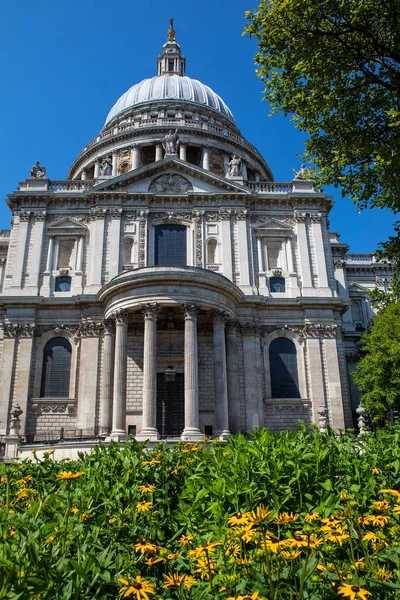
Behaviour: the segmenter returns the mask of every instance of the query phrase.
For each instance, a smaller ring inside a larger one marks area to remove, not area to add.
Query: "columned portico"
[[[218,311],[213,314],[213,348],[214,370],[214,389],[215,401],[216,423],[216,432],[222,441],[230,435],[229,428],[228,398],[227,375],[226,351],[225,338],[225,329],[226,315]]]
[[[159,439],[156,423],[157,393],[157,303],[148,303],[142,306],[142,310],[144,315],[144,348],[143,371],[143,401],[142,424],[142,429],[140,433],[136,435],[136,439],[155,441]]]
[[[123,440],[127,437],[126,432],[126,399],[127,377],[127,341],[128,315],[127,311],[120,310],[115,313],[116,326],[115,345],[114,380],[113,393],[113,407],[111,439],[116,441]]]
[[[197,316],[198,308],[193,304],[184,304],[185,331],[184,336],[185,343],[184,352],[185,393],[185,427],[180,438],[185,441],[194,441],[202,439],[203,435],[200,431],[199,426],[198,380],[198,358],[197,335]]]

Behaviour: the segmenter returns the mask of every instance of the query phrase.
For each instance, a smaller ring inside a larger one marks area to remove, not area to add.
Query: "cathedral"
[[[32,168],[30,174],[6,200],[12,213],[11,230],[0,232],[0,439],[17,436],[26,452],[41,443],[123,440],[131,433],[139,440],[201,440],[205,434],[223,440],[232,433],[265,427],[273,431],[298,428],[298,421],[341,429],[353,426],[359,396],[350,376],[358,358],[361,335],[372,313],[367,294],[375,285],[386,286],[390,269],[369,254],[352,254],[336,233],[330,232],[328,217],[333,199],[316,187],[303,165],[288,182],[275,182],[269,166],[254,146],[243,137],[228,106],[210,87],[186,75],[186,63],[171,22],[168,38],[157,61],[158,74],[132,86],[111,109],[99,134],[80,151],[63,182],[51,180],[39,161]]]

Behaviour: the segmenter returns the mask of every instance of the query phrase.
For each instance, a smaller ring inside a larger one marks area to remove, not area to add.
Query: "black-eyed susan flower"
[[[381,581],[386,582],[391,578],[392,574],[393,573],[387,570],[383,567],[381,567],[377,569],[376,574],[377,578]]]
[[[202,579],[209,580],[210,578],[210,572],[213,576],[217,571],[217,565],[215,561],[211,559],[205,557],[203,558],[198,558],[196,562],[196,568],[194,572],[199,574]]]
[[[148,461],[143,461],[141,464],[142,467],[149,466],[154,466],[161,463],[160,462],[159,460],[158,460],[152,459]]]
[[[372,504],[372,508],[377,511],[385,511],[389,509],[390,508],[390,504],[389,501],[385,500],[381,500],[383,501],[377,501]]]
[[[208,542],[194,549],[190,550],[189,549],[188,556],[191,558],[196,559],[206,554],[212,554],[216,552],[216,548],[221,545],[222,545],[222,541],[217,541],[215,542]]]
[[[171,587],[176,588],[182,587],[181,586],[185,577],[185,575],[183,574],[173,573],[170,575],[163,574],[164,581],[163,588],[167,588]]]
[[[282,550],[281,555],[285,560],[294,560],[300,556],[301,555],[301,551],[283,551]]]
[[[250,514],[248,513],[243,513],[239,512],[234,515],[228,519],[227,523],[232,526],[243,525],[248,523],[250,519]]]
[[[135,551],[142,554],[147,555],[155,554],[157,552],[158,546],[152,543],[145,540],[142,540],[136,544],[135,547]]]
[[[144,579],[140,576],[136,576],[136,578],[129,581],[125,579],[120,578],[118,581],[123,584],[123,587],[118,591],[122,592],[126,592],[123,595],[124,598],[131,596],[135,596],[137,600],[142,600],[140,599],[148,600],[148,594],[155,594],[156,592],[154,588],[148,580]]]
[[[368,590],[361,588],[356,585],[344,584],[338,588],[338,593],[343,596],[347,597],[351,600],[356,600],[358,597],[362,600],[367,600],[367,595],[371,596],[371,594]]]
[[[155,491],[156,487],[157,486],[152,485],[148,484],[150,485],[139,485],[138,487],[141,493],[151,493]]]
[[[390,521],[391,517],[387,515],[368,515],[364,517],[364,522],[369,523],[377,527],[382,527],[384,526]]]
[[[63,471],[56,475],[56,478],[60,480],[70,480],[77,479],[83,475],[84,475],[84,472],[81,472],[73,473],[70,471]]]
[[[377,467],[373,467],[370,469],[373,474],[380,474],[381,472],[381,470]]]
[[[251,522],[257,525],[270,519],[271,513],[268,508],[269,507],[266,507],[262,504],[261,504],[257,506],[256,510],[249,513],[248,514],[249,518],[249,522]]]
[[[249,594],[241,596],[241,595],[235,597],[231,597],[226,600],[266,600],[263,598],[259,597],[259,591],[255,591],[252,595]]]
[[[136,504],[136,511],[138,514],[142,512],[146,512],[152,509],[153,503],[151,502],[143,501]]]
[[[185,588],[189,590],[192,586],[197,584],[197,580],[193,577],[189,575],[185,575],[183,584]]]
[[[160,562],[164,562],[165,560],[164,558],[160,557],[151,557],[145,560],[145,564],[148,566],[152,566]]]
[[[313,512],[309,513],[306,513],[304,519],[307,523],[311,523],[316,520],[319,520],[320,518],[320,513],[318,512]]]
[[[191,535],[183,535],[179,538],[178,543],[182,546],[188,546],[188,545],[192,539],[193,541],[193,536]]]
[[[400,492],[396,490],[390,489],[382,489],[377,493],[382,494],[387,494],[395,496],[397,499],[397,501],[400,501]]]
[[[282,525],[291,523],[297,521],[300,515],[292,512],[288,513],[289,512],[282,512],[275,518],[273,522],[278,525]]]

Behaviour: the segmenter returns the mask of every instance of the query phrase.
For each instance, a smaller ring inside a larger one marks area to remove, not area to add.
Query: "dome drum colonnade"
[[[197,317],[200,310],[212,323],[216,436],[225,439],[229,434],[229,414],[235,411],[235,406],[228,407],[228,394],[231,405],[238,403],[235,365],[236,335],[226,336],[226,323],[236,324],[236,305],[243,297],[239,290],[223,276],[194,267],[179,268],[156,268],[152,267],[123,273],[101,289],[98,298],[106,303],[105,316],[108,326],[105,338],[104,357],[104,388],[102,399],[100,430],[104,433],[110,433],[109,439],[120,440],[126,438],[126,394],[127,372],[128,328],[129,316],[141,311],[144,321],[143,350],[143,406],[141,430],[136,439],[153,441],[159,439],[157,427],[157,314],[161,308],[179,307],[184,319],[184,428],[181,434],[181,440],[192,441],[202,439],[204,434],[199,429],[199,403]],[[213,294],[208,296],[203,292],[212,288]],[[113,320],[115,324],[115,344],[113,338]]]

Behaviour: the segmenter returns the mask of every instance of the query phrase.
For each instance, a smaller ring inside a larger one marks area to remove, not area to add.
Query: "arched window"
[[[182,225],[172,224],[163,224],[155,227],[155,245],[154,264],[157,266],[168,266],[183,267],[187,265],[186,245],[187,227]]]
[[[211,265],[216,264],[217,260],[216,261],[217,247],[217,242],[216,240],[211,238],[207,242],[207,263]]]
[[[62,337],[58,337],[50,340],[45,346],[43,353],[43,363],[41,385],[40,397],[68,398],[69,394],[71,363],[71,354],[72,350],[71,345],[68,340]]]
[[[270,287],[270,291],[273,292],[285,292],[285,279],[282,277],[271,277],[269,280]]]
[[[272,398],[300,398],[298,377],[296,345],[288,338],[277,338],[271,342],[269,349],[269,354],[271,381],[271,392]]]

